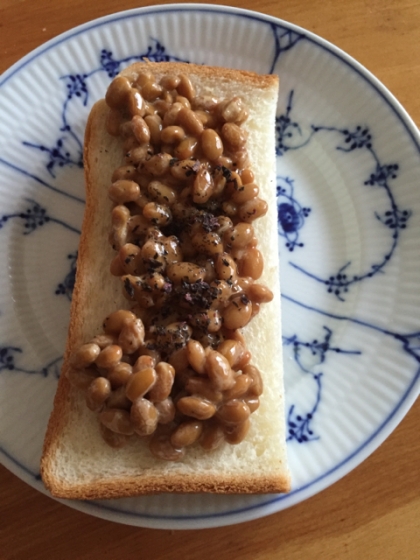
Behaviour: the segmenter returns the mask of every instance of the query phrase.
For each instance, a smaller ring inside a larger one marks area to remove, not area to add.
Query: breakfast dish
[[[109,85],[105,97],[94,105],[89,116],[84,141],[84,160],[87,197],[64,363],[45,440],[40,474],[54,496],[84,499],[111,498],[161,492],[271,493],[289,491],[290,481],[286,457],[280,306],[277,240],[274,127],[278,90],[278,77],[216,67],[168,62],[141,62],[124,69]]]
[[[142,526],[166,528],[212,527],[244,521],[279,511],[312,496],[351,471],[385,440],[418,397],[420,372],[419,341],[420,326],[418,272],[420,142],[418,130],[404,110],[380,82],[345,53],[307,31],[265,15],[216,6],[173,5],[134,10],[91,22],[55,39],[26,56],[0,78],[0,111],[3,133],[0,139],[1,254],[2,258],[0,310],[0,384],[1,460],[10,470],[43,493],[39,470],[43,440],[61,367],[66,337],[84,203],[82,144],[87,115],[113,78],[125,67],[140,60],[192,62],[280,75],[280,93],[276,116],[276,195],[281,266],[286,425],[292,485],[290,494],[235,496],[165,494],[88,503],[73,501],[70,506],[110,520]]]

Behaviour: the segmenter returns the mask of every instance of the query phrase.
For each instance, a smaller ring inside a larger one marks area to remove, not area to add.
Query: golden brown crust
[[[160,493],[207,493],[230,494],[250,494],[281,493],[290,492],[290,478],[286,476],[277,478],[265,476],[258,477],[228,476],[218,473],[217,476],[200,474],[184,476],[172,476],[168,479],[164,479],[160,476],[156,477],[148,473],[146,477],[143,475],[135,477],[123,477],[96,481],[92,484],[84,484],[67,486],[63,484],[49,486],[52,495],[60,498],[88,500],[101,499],[110,499]]]
[[[217,475],[200,473],[184,475],[174,473],[169,476],[155,475],[149,471],[145,474],[140,472],[138,476],[113,477],[80,484],[69,483],[56,477],[53,468],[54,456],[61,443],[62,434],[71,416],[75,391],[70,385],[65,374],[69,367],[69,357],[79,342],[90,279],[86,273],[86,264],[91,256],[91,248],[88,241],[95,226],[95,200],[98,193],[92,184],[92,165],[98,164],[97,147],[104,135],[104,117],[108,110],[103,100],[95,104],[88,119],[85,136],[85,155],[86,203],[80,244],[75,288],[73,294],[68,336],[62,371],[54,401],[54,406],[46,433],[41,464],[41,474],[46,486],[55,497],[78,499],[93,499],[123,497],[164,492],[172,492],[263,493],[288,492],[290,488],[290,477],[286,466],[271,476],[247,476],[242,474],[231,476],[218,471]],[[185,73],[189,75],[211,77],[215,79],[232,80],[264,88],[276,87],[278,82],[277,76],[262,76],[250,72],[176,63],[146,63],[135,63],[121,73],[132,78],[146,67],[155,73]],[[121,140],[108,137],[108,142],[114,144]],[[284,474],[278,474],[282,469]]]
[[[81,235],[79,243],[75,286],[73,291],[68,334],[61,372],[54,401],[53,408],[49,421],[44,441],[41,463],[41,475],[47,487],[52,489],[56,483],[50,467],[50,462],[60,442],[60,437],[67,423],[72,411],[72,394],[74,390],[67,379],[66,373],[70,367],[69,359],[73,351],[80,343],[80,333],[84,315],[83,311],[86,304],[86,294],[90,280],[86,270],[87,263],[94,256],[90,254],[91,249],[89,239],[95,226],[95,219],[99,219],[95,214],[95,196],[96,192],[91,180],[92,174],[91,165],[95,157],[91,153],[92,147],[98,145],[98,140],[104,132],[103,120],[107,110],[104,100],[100,100],[93,106],[86,125],[84,144],[84,159],[86,191],[86,200]],[[108,140],[113,143],[118,141],[109,137]]]

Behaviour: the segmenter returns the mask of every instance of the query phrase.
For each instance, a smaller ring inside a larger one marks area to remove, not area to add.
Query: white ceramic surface
[[[365,459],[390,434],[419,394],[420,290],[419,281],[420,196],[417,188],[420,176],[419,135],[415,125],[385,87],[349,56],[313,34],[275,18],[225,7],[180,4],[122,12],[84,25],[54,39],[25,57],[0,78],[0,280],[0,459],[10,470],[43,493],[38,471],[42,442],[53,398],[65,340],[84,196],[81,151],[84,125],[90,107],[120,68],[147,55],[152,60],[172,59],[278,73],[282,79],[277,121],[277,184],[283,306],[283,332],[287,402],[288,446],[294,490],[287,496],[255,496],[167,495],[93,503],[72,502],[68,505],[97,516],[133,525],[176,529],[220,526],[260,517],[296,504],[335,482]]]

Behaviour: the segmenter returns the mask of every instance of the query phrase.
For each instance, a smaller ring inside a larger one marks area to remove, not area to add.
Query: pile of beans
[[[109,445],[118,449],[134,437],[147,437],[152,455],[165,460],[182,460],[187,448],[197,442],[206,450],[216,449],[224,440],[234,445],[243,440],[250,427],[250,416],[258,407],[263,388],[260,372],[250,363],[251,355],[240,332],[259,311],[261,304],[271,301],[273,293],[257,281],[263,272],[263,264],[252,222],[266,213],[268,204],[258,197],[259,189],[249,164],[246,146],[247,135],[241,125],[247,118],[247,111],[240,97],[219,100],[211,96],[197,96],[187,75],[166,75],[158,81],[146,69],[132,82],[120,75],[114,79],[105,95],[109,110],[106,126],[108,133],[124,140],[124,163],[113,174],[109,195],[114,204],[111,219],[110,243],[117,253],[110,266],[111,274],[121,278],[123,293],[131,303],[131,310],[117,310],[105,319],[102,333],[83,345],[72,355],[68,378],[72,384],[85,390],[87,406],[98,414],[102,436]]]

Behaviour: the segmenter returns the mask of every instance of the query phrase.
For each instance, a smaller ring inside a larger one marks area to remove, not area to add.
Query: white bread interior
[[[268,202],[269,210],[266,216],[253,223],[265,263],[263,276],[259,281],[270,287],[276,296],[271,303],[263,305],[261,311],[243,331],[254,364],[260,369],[265,384],[260,407],[251,417],[251,428],[245,440],[238,445],[223,444],[221,448],[208,453],[198,445],[189,449],[183,462],[166,462],[153,457],[144,441],[140,440],[121,449],[113,449],[104,442],[99,432],[97,415],[87,408],[82,391],[72,388],[64,375],[72,350],[99,333],[105,316],[116,309],[129,306],[127,300],[123,297],[120,279],[110,275],[109,266],[115,254],[108,242],[112,204],[107,195],[113,170],[121,165],[123,154],[120,139],[108,135],[105,129],[105,117],[108,110],[104,100],[96,103],[89,117],[85,138],[86,207],[79,252],[76,284],[72,300],[71,317],[65,359],[45,440],[41,468],[44,483],[55,497],[85,499],[110,498],[160,492],[198,492],[243,493],[287,492],[290,488],[290,477],[286,457],[278,248],[275,177],[275,156],[274,133],[278,80],[276,76],[258,76],[252,73],[176,63],[147,63],[149,67],[158,77],[167,72],[188,74],[198,94],[211,94],[219,98],[230,98],[239,94],[245,102],[250,115],[243,126],[249,134],[247,145],[255,180],[260,187],[260,197]],[[121,73],[133,78],[146,63],[138,63]]]

